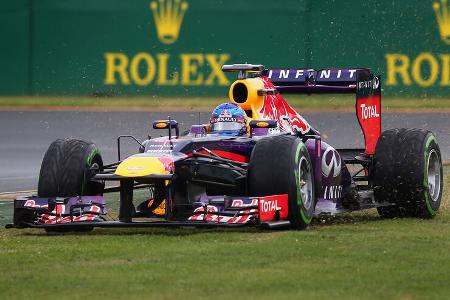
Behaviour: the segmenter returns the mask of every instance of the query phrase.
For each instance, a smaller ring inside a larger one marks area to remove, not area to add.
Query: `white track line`
[[[18,197],[23,196],[27,196],[32,195],[37,193],[37,191],[35,190],[27,190],[29,191],[24,191],[6,192],[1,192],[0,195],[0,201],[8,201],[13,200]]]

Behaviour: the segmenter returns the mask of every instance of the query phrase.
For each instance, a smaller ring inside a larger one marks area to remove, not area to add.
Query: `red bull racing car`
[[[119,136],[118,141],[118,162],[104,164],[99,150],[93,143],[71,139],[59,139],[52,143],[45,154],[41,167],[37,196],[16,198],[14,208],[14,223],[7,226],[19,228],[29,227],[44,228],[49,231],[89,230],[94,227],[217,226],[232,227],[247,226],[306,228],[313,218],[322,214],[334,214],[371,208],[376,208],[382,217],[433,217],[439,209],[443,186],[441,154],[434,133],[421,129],[393,129],[381,132],[381,84],[379,76],[374,76],[369,69],[267,69],[260,65],[238,64],[222,66],[223,72],[238,72],[238,78],[229,88],[229,101],[215,110],[209,124],[193,125],[188,133],[180,135],[177,120],[158,120],[153,123],[153,128],[168,133],[163,137],[149,139],[142,142],[131,136]],[[290,93],[356,93],[356,115],[364,136],[365,145],[364,149],[336,149],[322,140],[320,133],[287,103],[281,95]],[[119,192],[118,220],[105,220],[107,210],[104,195],[111,192]],[[120,139],[126,137],[135,139],[139,144],[138,153],[122,160],[120,156]],[[146,197],[140,204],[133,201],[134,191],[146,189]],[[112,185],[104,182],[117,182]]]

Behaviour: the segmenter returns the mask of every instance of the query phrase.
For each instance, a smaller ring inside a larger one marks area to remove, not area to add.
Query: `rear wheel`
[[[104,184],[99,182],[91,182],[91,168],[96,168],[100,169],[103,165],[102,157],[97,147],[92,143],[74,139],[58,139],[51,144],[44,156],[40,172],[38,187],[38,195],[41,197],[68,197],[88,195],[101,195],[103,192]],[[72,229],[59,228],[51,229],[46,229],[47,232],[84,231],[91,231],[92,227],[88,228]]]
[[[289,204],[289,219],[293,228],[300,229],[306,228],[311,221],[313,216],[315,205],[315,198],[313,170],[310,157],[307,149],[300,139],[292,136],[282,135],[264,138],[258,141],[252,152],[248,169],[248,191],[251,196],[263,196],[281,194],[288,194]]]
[[[436,214],[440,206],[442,196],[443,178],[441,155],[434,133],[421,129],[393,129],[383,132],[376,147],[375,162],[374,185],[375,196],[378,201],[390,202],[396,205],[377,208],[380,216],[389,218],[396,217],[416,217],[431,218]]]

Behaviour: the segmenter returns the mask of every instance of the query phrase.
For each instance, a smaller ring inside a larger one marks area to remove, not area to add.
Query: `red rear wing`
[[[355,107],[358,120],[363,132],[365,141],[365,153],[369,155],[374,155],[377,142],[381,134],[381,82],[379,76],[373,76],[366,77],[362,75],[358,77],[356,96],[356,103]]]

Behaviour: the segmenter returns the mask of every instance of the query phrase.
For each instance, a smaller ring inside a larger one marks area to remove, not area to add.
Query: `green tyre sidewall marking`
[[[92,163],[92,161],[95,156],[95,155],[99,154],[99,150],[95,147],[94,148],[88,156],[86,162],[87,166],[90,167]]]
[[[309,224],[312,220],[312,215],[309,217],[307,216],[303,207],[303,199],[302,199],[300,187],[299,182],[299,175],[300,177],[299,170],[299,155],[301,150],[306,147],[303,142],[299,142],[297,146],[295,157],[295,169],[294,174],[295,172],[296,186],[296,197],[298,208],[300,212],[300,215],[302,219],[305,224]]]
[[[92,161],[94,157],[100,153],[97,147],[94,147],[91,151],[87,157],[86,161],[86,165],[88,168],[92,165]],[[84,196],[85,190],[85,182],[83,179],[82,182],[81,192]],[[83,177],[85,177],[84,175]]]
[[[430,134],[427,138],[425,145],[424,156],[424,169],[425,167],[424,174],[424,182],[423,180],[424,187],[424,197],[426,205],[428,211],[432,216],[436,215],[437,211],[432,207],[431,202],[431,201],[428,189],[428,163],[429,147],[432,141],[436,142],[435,138],[433,134]]]

